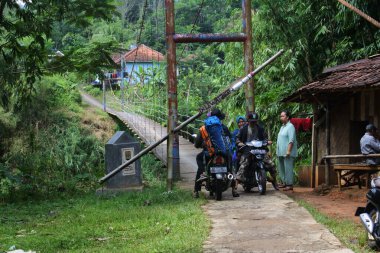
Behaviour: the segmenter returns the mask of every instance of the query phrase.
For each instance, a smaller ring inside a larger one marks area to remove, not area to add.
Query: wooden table
[[[361,190],[362,185],[361,182],[360,177],[364,175],[366,176],[366,184],[367,188],[370,188],[371,175],[380,171],[380,166],[378,165],[370,165],[363,163],[354,163],[352,164],[332,164],[330,165],[333,170],[337,173],[339,190],[340,189],[341,190],[342,185],[341,182],[343,180],[346,182],[343,186],[347,186],[358,185]]]

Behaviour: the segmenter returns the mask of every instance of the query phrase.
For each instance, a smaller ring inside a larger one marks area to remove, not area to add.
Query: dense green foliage
[[[13,245],[18,249],[29,250],[40,252],[152,252],[202,252],[202,243],[207,237],[210,224],[200,206],[205,203],[204,199],[194,200],[187,191],[176,190],[172,192],[166,192],[164,187],[147,188],[142,192],[120,194],[116,196],[102,197],[97,196],[92,193],[84,196],[79,197],[12,204],[1,207],[0,218],[0,251],[5,252]]]
[[[103,144],[98,140],[87,130],[80,125],[82,110],[80,106],[81,99],[76,86],[76,79],[72,80],[72,76],[53,76],[44,78],[35,85],[37,94],[31,98],[28,107],[23,107],[13,112],[0,112],[1,141],[0,178],[0,199],[9,200],[34,196],[46,196],[61,192],[69,193],[75,191],[89,190],[103,169],[103,161],[104,153]]]
[[[90,0],[71,1],[67,0],[49,1],[51,0],[26,1],[2,0],[0,4],[0,95],[0,105],[8,107],[11,98],[22,104],[33,94],[35,81],[46,73],[87,68],[94,64],[99,64],[101,58],[102,65],[106,65],[107,53],[102,53],[112,49],[113,43],[108,37],[89,45],[86,39],[82,45],[84,48],[77,52],[73,41],[71,45],[73,50],[65,52],[64,56],[56,54],[57,46],[51,38],[57,37],[63,25],[69,31],[85,31],[96,19],[111,19],[114,12],[113,0],[102,1]],[[92,59],[90,54],[85,51],[97,49],[97,55]],[[80,36],[75,34],[76,42],[80,40]],[[68,35],[64,39],[68,44]],[[82,54],[78,60],[77,54]],[[83,63],[84,56],[86,57]]]

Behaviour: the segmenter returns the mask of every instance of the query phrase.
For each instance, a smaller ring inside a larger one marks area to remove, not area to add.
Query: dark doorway
[[[350,142],[349,153],[352,154],[359,154],[361,153],[360,146],[360,140],[365,133],[365,129],[366,125],[370,122],[366,121],[351,121],[350,124],[350,129],[349,144]],[[355,162],[358,160],[354,161],[355,160],[351,161],[349,162]]]

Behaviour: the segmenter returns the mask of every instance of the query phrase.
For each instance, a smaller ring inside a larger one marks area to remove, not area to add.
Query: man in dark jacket
[[[258,122],[259,118],[257,113],[249,113],[247,116],[247,120],[249,124],[247,124],[239,130],[239,132],[236,137],[236,144],[238,149],[244,147],[246,142],[253,141],[251,140],[267,141],[270,146],[272,143],[272,141],[268,141],[268,137],[266,132],[264,128],[259,125]],[[239,183],[245,181],[244,174],[245,170],[250,164],[250,157],[251,157],[249,153],[243,152],[240,159],[240,164],[239,169],[237,173],[237,179]],[[266,156],[264,162],[265,168],[271,173],[273,187],[278,190],[276,179],[276,170],[274,164],[270,159],[269,156]]]

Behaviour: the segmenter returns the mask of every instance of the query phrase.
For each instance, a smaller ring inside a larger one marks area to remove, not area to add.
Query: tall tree
[[[110,19],[115,9],[112,0],[96,1],[98,0],[41,0],[37,1],[21,0],[2,0],[0,3],[0,67],[0,91],[1,95],[0,104],[7,105],[11,96],[18,96],[17,100],[23,100],[32,93],[35,80],[43,75],[44,72],[53,70],[47,64],[49,56],[53,53],[50,51],[53,46],[50,40],[52,36],[53,24],[62,21],[73,26],[83,28],[88,27],[95,18]]]

